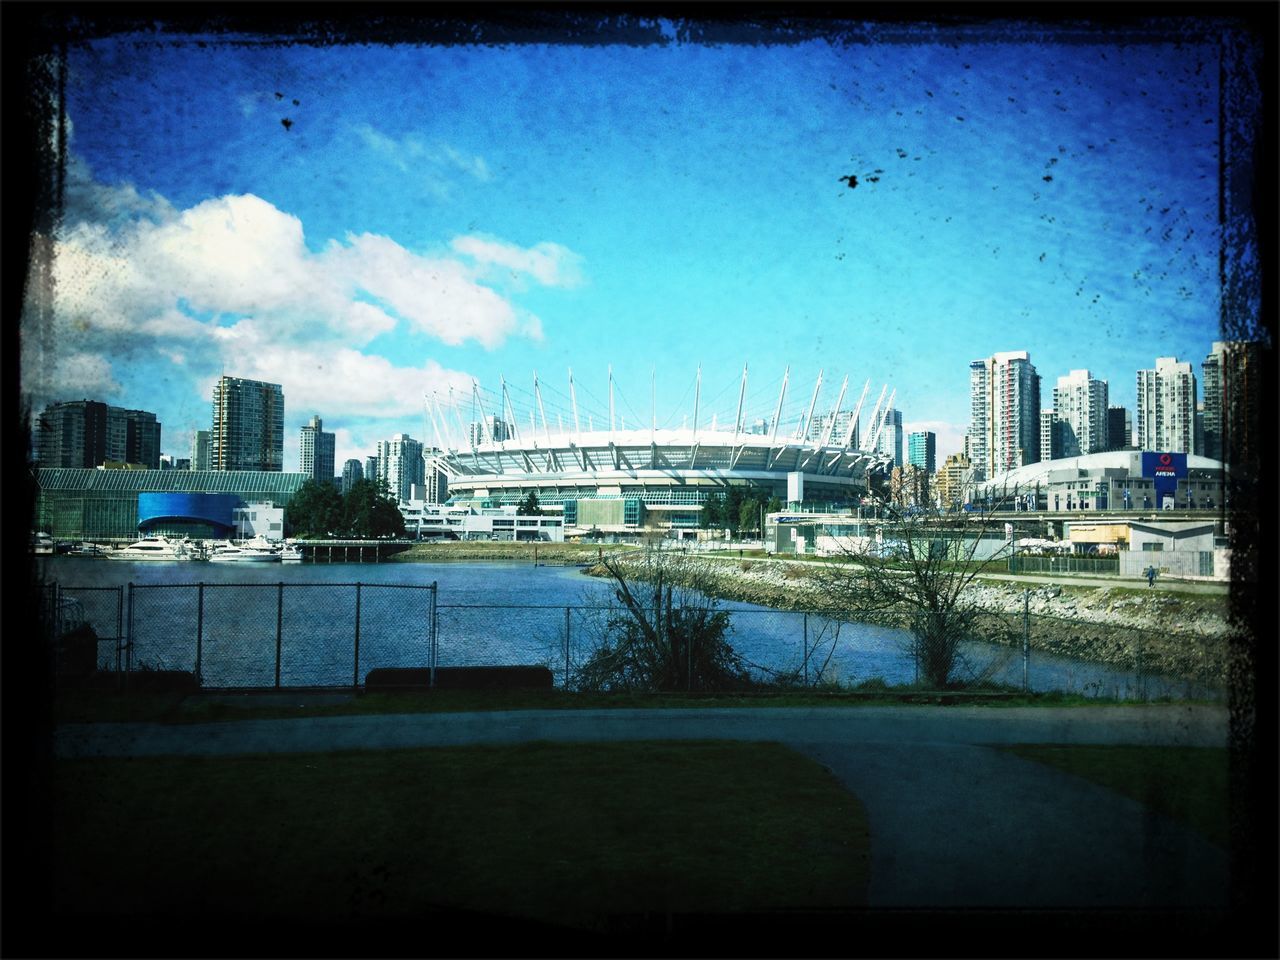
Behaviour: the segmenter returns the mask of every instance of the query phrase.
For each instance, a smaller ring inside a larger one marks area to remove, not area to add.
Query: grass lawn
[[[1226,848],[1229,843],[1228,753],[1224,748],[1109,745],[1105,746],[1015,745],[1004,748],[1023,757],[1052,765],[1123,794],[1194,829],[1208,839]]]
[[[722,913],[850,908],[864,905],[868,873],[868,829],[862,805],[819,765],[778,745],[707,741],[564,745],[546,744],[223,758],[66,759],[55,763],[55,914],[91,923],[94,917],[166,916],[347,923],[422,916],[435,908],[532,919],[588,930],[608,928],[610,916],[693,912]]]

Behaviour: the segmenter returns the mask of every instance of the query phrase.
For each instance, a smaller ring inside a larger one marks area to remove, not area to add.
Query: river
[[[429,661],[430,590],[410,590],[437,584],[437,662],[440,666],[546,663],[560,683],[593,650],[614,591],[606,580],[584,576],[577,568],[501,562],[290,564],[138,563],[57,556],[37,558],[41,573],[78,601],[101,638],[132,634],[135,664],[192,670],[198,654],[204,683],[209,686],[272,686],[278,668],[282,685],[351,683],[375,666],[425,666]],[[878,678],[892,686],[917,679],[906,631],[830,621],[822,617],[726,601],[721,607],[731,612],[731,644],[758,676],[789,674],[851,686]],[[1058,691],[1127,699],[1144,697],[1221,698],[1223,692],[1184,680],[1034,650],[1026,666],[1029,687],[1036,692]],[[1021,687],[1024,667],[1020,649],[975,642],[962,649],[961,675],[987,674],[996,682]],[[100,643],[99,661],[111,665],[115,656],[115,640]],[[128,608],[129,584],[133,584],[132,628]]]

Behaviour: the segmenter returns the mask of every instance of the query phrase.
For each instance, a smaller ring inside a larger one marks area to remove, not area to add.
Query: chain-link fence
[[[587,689],[600,672],[587,669],[617,637],[631,615],[623,606],[438,605],[435,585],[295,583],[194,584],[49,588],[57,638],[86,623],[96,634],[97,669],[126,676],[136,671],[175,670],[191,674],[205,688],[361,687],[370,670],[381,667],[546,666],[562,689]],[[1217,633],[1157,632],[1132,626],[1027,613],[983,612],[952,645],[948,684],[952,688],[1063,693],[1124,700],[1224,698],[1227,684],[1230,638]],[[776,688],[874,689],[933,685],[913,633],[899,625],[852,622],[836,614],[725,605],[722,637],[740,668],[756,683]],[[690,669],[687,688],[697,689]]]

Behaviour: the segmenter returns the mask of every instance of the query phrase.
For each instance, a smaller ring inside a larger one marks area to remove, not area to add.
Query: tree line
[[[287,531],[291,536],[310,539],[333,539],[337,538],[368,539],[405,536],[405,524],[396,501],[381,482],[362,478],[354,482],[346,493],[341,493],[333,483],[311,480],[304,483],[289,501],[285,513]]]
[[[762,513],[772,513],[782,509],[782,503],[776,495],[765,501],[755,495],[749,496],[749,490],[731,486],[725,492],[711,495],[704,501],[701,516],[701,526],[705,529],[730,530],[732,534],[742,531],[762,532]]]

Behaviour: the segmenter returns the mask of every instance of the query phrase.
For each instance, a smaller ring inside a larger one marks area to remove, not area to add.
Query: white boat
[[[280,559],[282,563],[302,563],[304,558],[302,549],[295,544],[286,542],[280,551]]]
[[[109,559],[128,561],[188,561],[202,559],[199,547],[187,539],[173,540],[164,537],[156,536],[141,539],[126,547],[116,549],[105,554]]]
[[[37,532],[32,534],[30,547],[32,553],[39,555],[51,555],[55,553],[55,541],[53,537],[47,533],[43,532]]]
[[[261,538],[237,543],[232,542],[214,549],[208,558],[211,562],[244,562],[261,563],[278,562],[282,559],[279,547]]]

